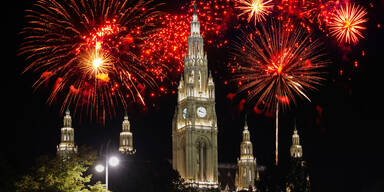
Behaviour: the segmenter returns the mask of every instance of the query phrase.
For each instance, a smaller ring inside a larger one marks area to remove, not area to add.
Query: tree
[[[36,167],[29,173],[21,177],[22,178],[15,183],[16,192],[32,192],[30,191],[39,192],[98,192],[105,191],[105,186],[98,182],[92,186],[90,183],[92,175],[86,173],[89,168],[94,162],[97,156],[95,152],[85,147],[81,147],[78,153],[69,155],[68,158],[63,158],[59,156],[51,157],[43,156],[38,159]]]
[[[310,192],[310,180],[307,167],[305,161],[300,158],[293,158],[290,160],[290,164],[288,172],[286,179],[286,191],[293,192]]]

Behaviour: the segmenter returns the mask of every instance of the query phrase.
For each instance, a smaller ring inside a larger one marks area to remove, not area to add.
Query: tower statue
[[[66,157],[71,153],[76,153],[77,151],[77,146],[75,145],[74,138],[74,128],[72,128],[72,120],[71,118],[69,109],[67,107],[64,118],[63,126],[61,129],[61,141],[59,145],[57,147],[57,154],[65,158]]]
[[[120,138],[119,151],[124,154],[133,154],[136,152],[133,147],[133,135],[131,131],[130,130],[130,122],[129,122],[127,113],[126,112],[122,125],[122,130],[120,133]]]
[[[238,169],[236,175],[235,182],[237,191],[244,190],[255,190],[256,170],[256,159],[253,155],[253,148],[252,143],[250,139],[250,133],[248,129],[247,122],[245,122],[245,124],[243,132],[243,139],[240,146],[240,158],[238,158]]]
[[[218,168],[217,135],[218,131],[217,124],[217,120],[215,108],[215,89],[213,79],[211,74],[208,70],[208,64],[207,55],[204,51],[203,37],[200,33],[200,25],[195,5],[194,12],[191,24],[190,34],[188,38],[188,50],[184,59],[184,73],[180,80],[178,88],[178,99],[172,123],[172,160],[173,168],[178,171],[181,176],[185,181],[185,183],[191,186],[203,188],[218,188]]]

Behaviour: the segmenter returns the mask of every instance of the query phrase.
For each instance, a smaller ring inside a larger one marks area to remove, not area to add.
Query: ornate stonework
[[[122,130],[120,133],[120,138],[119,151],[124,154],[133,154],[136,152],[133,147],[133,135],[131,131],[130,130],[130,123],[128,119],[128,115],[126,113],[122,124]]]
[[[178,91],[178,99],[172,124],[172,128],[173,168],[178,171],[181,176],[186,182],[192,186],[210,188],[218,188],[218,165],[217,142],[217,121],[215,109],[215,89],[212,75],[208,71],[208,63],[207,56],[203,48],[203,39],[200,33],[200,22],[199,24],[196,7],[191,24],[191,31],[188,40],[188,50],[184,60],[184,73],[180,80]]]
[[[77,152],[77,146],[75,145],[74,138],[74,128],[72,128],[72,120],[71,118],[69,109],[67,109],[65,113],[63,126],[61,129],[61,141],[59,145],[57,147],[57,154],[63,157],[65,157],[70,153]]]
[[[292,158],[301,158],[303,153],[302,148],[302,146],[300,144],[300,138],[298,134],[298,132],[295,126],[294,132],[292,136],[292,145],[290,149],[290,154]]]
[[[238,170],[237,170],[235,182],[236,186],[236,191],[243,190],[249,190],[251,187],[254,191],[255,190],[255,186],[256,172],[257,174],[256,167],[256,158],[254,158],[253,153],[253,148],[252,143],[250,137],[250,133],[248,129],[247,123],[245,121],[245,124],[243,132],[243,141],[241,142],[240,149],[240,158],[238,158]]]

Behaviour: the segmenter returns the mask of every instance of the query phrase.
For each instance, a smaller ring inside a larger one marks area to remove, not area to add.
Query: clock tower
[[[172,125],[172,158],[173,168],[178,171],[181,176],[185,181],[185,183],[191,186],[203,188],[218,188],[218,168],[217,135],[218,131],[217,124],[217,119],[215,109],[215,91],[213,79],[211,74],[208,70],[208,64],[207,55],[204,51],[203,38],[200,32],[200,25],[195,5],[190,34],[188,38],[188,50],[185,56],[184,63],[184,73],[180,80],[178,90],[178,98]]]

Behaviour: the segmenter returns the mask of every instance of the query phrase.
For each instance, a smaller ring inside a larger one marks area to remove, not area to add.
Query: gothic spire
[[[191,35],[196,36],[194,35],[198,35],[199,37],[200,33],[200,24],[198,20],[197,7],[196,1],[194,5],[194,9],[193,18],[191,24]]]
[[[256,159],[253,155],[253,148],[252,143],[250,137],[250,133],[248,129],[247,120],[247,113],[245,116],[245,120],[243,134],[243,140],[240,145],[240,158],[238,158],[238,169],[236,175],[235,184],[236,182],[236,188],[238,191],[243,190],[248,190],[251,186],[253,189],[254,185],[254,181],[256,178]]]
[[[63,127],[67,127],[71,128],[72,124],[72,119],[71,119],[69,107],[67,107],[64,118]]]
[[[122,130],[120,133],[120,140],[119,151],[126,154],[134,154],[135,152],[135,150],[133,148],[133,135],[131,131],[130,130],[130,123],[128,119],[128,115],[126,110],[125,112],[124,119],[122,123]]]
[[[69,105],[68,107],[67,105],[66,112],[65,111],[66,115],[70,115]]]
[[[247,112],[245,115],[245,122],[244,129],[248,130],[247,119]]]
[[[128,115],[126,110],[125,109],[124,120],[128,120]]]
[[[57,154],[65,158],[68,157],[69,152],[70,153],[77,152],[77,146],[75,145],[74,138],[74,128],[72,128],[72,119],[71,119],[69,107],[67,107],[63,121],[63,126],[61,129],[61,135],[60,139],[61,141],[59,145],[57,147]]]
[[[252,145],[252,143],[250,143],[248,145],[248,141],[249,143],[250,141],[250,131],[249,133],[247,122],[245,121],[243,133],[243,143],[247,143],[248,146],[249,145]]]
[[[296,125],[296,121],[295,121],[293,134],[292,137],[292,145],[290,149],[290,151],[291,157],[295,158],[299,158],[302,157],[302,146],[300,144],[300,137],[298,133],[298,131]]]

